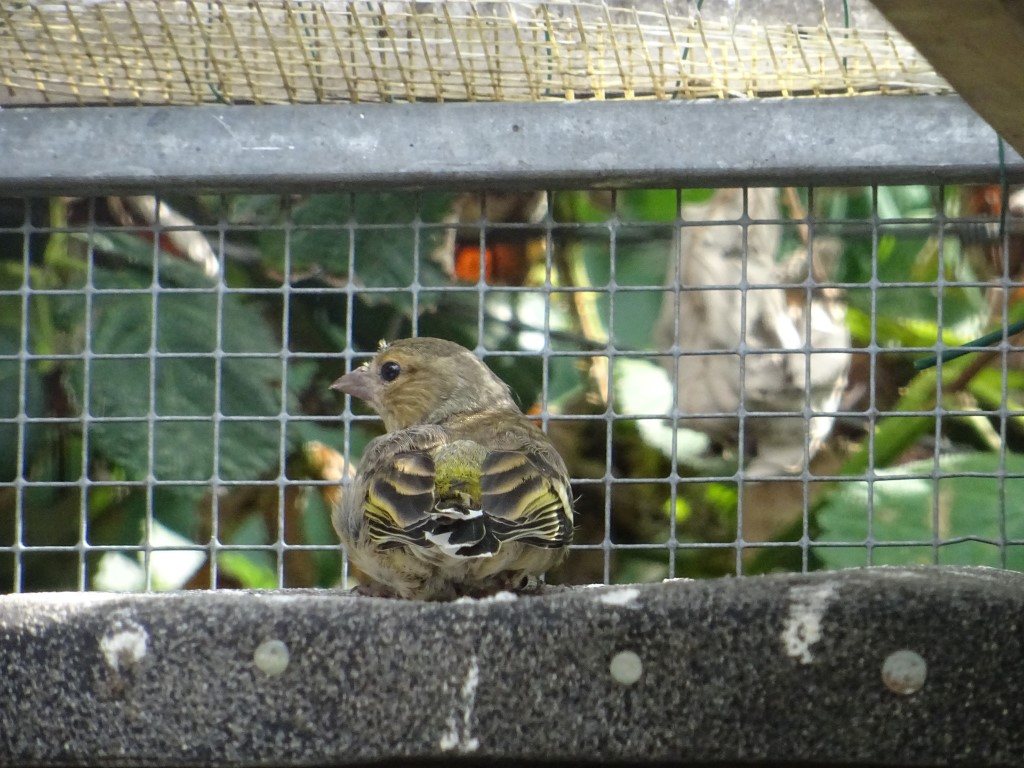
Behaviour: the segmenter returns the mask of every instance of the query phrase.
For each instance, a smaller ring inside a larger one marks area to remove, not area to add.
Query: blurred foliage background
[[[577,479],[580,546],[551,579],[567,583],[620,582],[874,564],[950,563],[1024,568],[1024,514],[1011,501],[1021,492],[1024,376],[1019,353],[980,352],[916,373],[912,363],[936,344],[957,345],[1021,317],[1020,290],[1000,287],[1020,277],[1019,237],[992,237],[1001,217],[1015,215],[997,187],[904,187],[786,190],[784,251],[806,250],[808,228],[841,244],[828,278],[842,289],[854,352],[838,424],[804,476],[739,482],[739,457],[656,417],[671,386],[653,358],[652,328],[666,294],[663,285],[681,207],[709,200],[709,189],[517,194],[406,193],[12,200],[0,200],[0,590],[335,586],[343,572],[328,509],[346,470],[381,426],[358,405],[352,418],[327,386],[384,338],[432,334],[488,351],[487,362],[510,384],[524,409],[539,414]]]

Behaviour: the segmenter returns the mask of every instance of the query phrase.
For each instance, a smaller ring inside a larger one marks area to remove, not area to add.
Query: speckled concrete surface
[[[557,591],[543,596],[432,604],[365,598],[330,592],[199,593],[132,596],[85,594],[15,595],[0,598],[0,765],[338,765],[414,757],[438,760],[648,760],[683,763],[737,762],[1005,766],[1024,765],[1024,575],[983,569],[876,569]]]

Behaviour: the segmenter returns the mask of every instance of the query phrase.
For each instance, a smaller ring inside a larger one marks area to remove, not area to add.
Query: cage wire
[[[0,105],[160,104],[469,101],[528,101],[594,99],[678,99],[885,93],[940,93],[951,91],[930,65],[863,0],[724,3],[652,0],[591,3],[561,1],[503,2],[253,2],[246,0],[211,2],[141,2],[137,0],[93,0],[67,3],[0,2]]]
[[[429,334],[455,340],[482,355],[550,435],[569,465],[579,521],[571,556],[548,579],[556,583],[623,582],[862,565],[926,563],[1024,567],[1024,522],[1011,500],[1022,491],[1021,348],[1012,341],[918,372],[912,362],[1020,317],[1021,197],[994,186],[905,187],[335,194],[6,199],[0,211],[0,410],[0,575],[3,590],[203,588],[352,585],[328,517],[365,445],[382,428],[373,413],[328,391],[329,383],[373,354],[378,340]]]
[[[107,196],[0,201],[0,590],[109,590],[352,585],[329,519],[367,442],[382,429],[375,415],[328,392],[329,383],[373,354],[379,339],[431,334],[461,342],[485,359],[550,435],[569,465],[579,522],[570,556],[548,579],[557,583],[622,582],[880,564],[963,563],[1022,568],[1024,521],[1010,503],[1022,479],[1021,350],[1010,336],[985,349],[918,372],[913,362],[1020,320],[1023,198],[1005,185],[843,188],[635,189],[569,191]],[[949,93],[949,86],[864,2],[713,3],[669,2],[572,3],[118,2],[0,2],[0,106],[658,99]]]

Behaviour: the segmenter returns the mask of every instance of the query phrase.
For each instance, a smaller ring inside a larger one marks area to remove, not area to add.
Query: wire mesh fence
[[[5,591],[351,585],[329,518],[367,441],[382,430],[376,416],[327,389],[334,379],[371,356],[380,340],[417,335],[446,337],[476,351],[512,388],[519,402],[552,436],[572,474],[579,524],[570,558],[548,578],[555,583],[625,582],[872,564],[967,563],[1019,568],[1024,564],[1024,524],[1013,503],[1023,476],[1020,349],[1011,335],[978,352],[917,371],[913,362],[1015,322],[1021,311],[1019,199],[999,186],[911,186],[898,187],[390,193],[5,199],[0,216],[0,584]]]
[[[141,104],[386,102],[399,101],[533,101],[589,99],[683,99],[745,96],[949,92],[949,87],[923,58],[865,2],[822,3],[815,0],[785,3],[719,3],[650,1],[601,3],[567,2],[304,2],[122,2],[0,3],[0,104]]]

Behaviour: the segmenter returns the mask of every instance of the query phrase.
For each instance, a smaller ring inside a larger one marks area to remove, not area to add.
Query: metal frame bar
[[[1014,61],[1024,41],[1024,8],[1018,3],[1008,3],[1003,0],[977,0],[969,4],[955,0],[876,0],[875,4],[884,12],[886,18],[968,102],[1016,148],[1024,150],[1024,82]],[[957,45],[950,45],[948,32],[957,29]]]
[[[854,98],[825,98],[672,102],[471,103],[266,106],[14,108],[0,111],[0,192],[7,195],[102,194],[175,190],[241,191],[272,188],[276,191],[445,187],[472,188],[545,188],[778,185],[786,184],[947,183],[1024,180],[1024,160],[1008,146],[1001,165],[997,134],[957,97],[905,96],[866,96]]]

